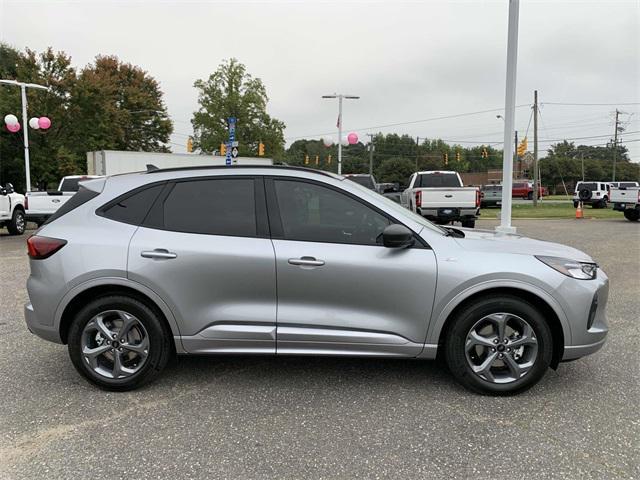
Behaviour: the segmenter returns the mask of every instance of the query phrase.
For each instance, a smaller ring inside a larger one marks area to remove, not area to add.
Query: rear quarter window
[[[44,224],[49,224],[58,219],[87,202],[99,195],[99,193],[82,187],[80,189],[51,216],[47,220]]]
[[[97,213],[101,216],[116,221],[136,225],[140,225],[164,186],[164,183],[139,188],[120,197],[101,208]]]

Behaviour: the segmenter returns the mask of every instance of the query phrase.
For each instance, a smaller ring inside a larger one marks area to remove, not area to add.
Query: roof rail
[[[309,168],[283,164],[281,165],[233,165],[229,166],[225,165],[195,166],[176,167],[162,168],[158,168],[153,165],[147,165],[147,174],[182,171],[201,170],[243,169],[260,168],[270,169],[304,171],[304,172],[321,174],[326,176],[333,177],[337,175],[332,172]]]

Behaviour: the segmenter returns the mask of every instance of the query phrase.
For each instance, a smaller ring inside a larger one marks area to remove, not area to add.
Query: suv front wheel
[[[145,304],[136,299],[121,295],[110,295],[93,300],[77,313],[70,327],[68,339],[68,351],[73,364],[79,373],[92,383],[107,390],[122,391],[131,390],[151,381],[164,369],[172,352],[170,342],[171,337],[164,327],[157,314]]]
[[[541,379],[551,363],[553,347],[550,328],[538,310],[527,302],[514,296],[502,295],[483,299],[469,305],[456,315],[445,339],[445,353],[446,363],[458,382],[468,389],[479,393],[495,395],[507,395],[519,393],[531,387]]]

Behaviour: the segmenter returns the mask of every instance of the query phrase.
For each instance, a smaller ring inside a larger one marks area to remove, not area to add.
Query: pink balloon
[[[347,137],[348,143],[351,145],[358,143],[358,135],[355,133],[349,133]]]
[[[12,124],[6,125],[6,127],[10,132],[15,133],[19,131],[21,129],[21,125],[18,123],[16,124]]]
[[[38,120],[38,124],[41,129],[48,129],[51,125],[51,120],[47,117],[40,117]]]

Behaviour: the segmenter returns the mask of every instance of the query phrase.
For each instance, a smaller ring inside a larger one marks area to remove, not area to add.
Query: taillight
[[[421,191],[417,191],[415,194],[415,206],[417,207],[421,207]]]
[[[68,242],[65,240],[35,235],[33,235],[27,239],[28,255],[33,259],[46,259],[62,248]]]
[[[24,205],[25,210],[28,210],[29,208],[28,204],[29,198],[28,196],[25,196]]]
[[[479,207],[480,207],[481,201],[481,195],[479,190],[476,190],[476,208]]]

